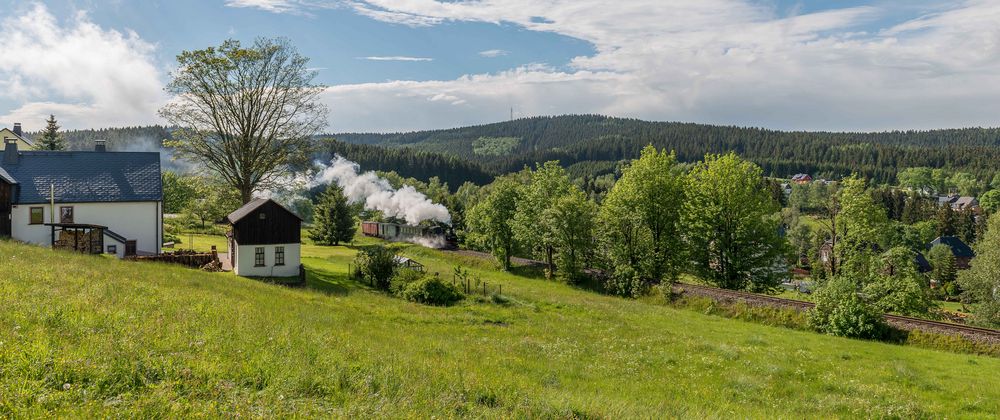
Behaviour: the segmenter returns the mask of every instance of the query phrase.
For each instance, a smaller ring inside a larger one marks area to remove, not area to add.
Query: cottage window
[[[30,207],[30,224],[34,225],[39,224],[44,224],[44,207]]]
[[[255,254],[254,261],[255,267],[261,267],[265,266],[265,247],[255,247]]]
[[[60,207],[60,223],[70,224],[74,223],[74,207],[70,206]]]
[[[285,254],[283,246],[277,246],[275,249],[275,261],[274,266],[283,266],[285,263]]]
[[[107,248],[107,253],[110,254],[117,254],[117,246],[115,245],[108,245]]]
[[[263,212],[259,214],[259,219],[261,220],[265,220],[266,218],[266,213],[263,213]]]

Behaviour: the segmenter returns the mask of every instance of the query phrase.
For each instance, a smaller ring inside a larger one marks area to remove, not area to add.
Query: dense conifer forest
[[[680,162],[697,162],[707,153],[735,152],[757,163],[771,176],[784,177],[801,172],[829,178],[838,178],[856,172],[879,183],[894,183],[897,169],[922,166],[950,168],[970,172],[982,179],[992,178],[996,162],[1000,157],[1000,129],[975,128],[920,131],[898,131],[867,133],[789,132],[757,128],[669,122],[655,122],[591,115],[571,115],[554,117],[535,117],[491,124],[450,129],[387,134],[365,133],[349,133],[333,135],[338,139],[350,143],[409,148],[417,150],[445,153],[480,163],[490,172],[505,173],[518,170],[527,164],[556,160],[567,166],[587,162],[583,167],[601,168],[606,174],[616,161],[636,158],[643,147],[649,144],[675,151]],[[511,150],[506,155],[498,156],[493,147],[490,153],[476,153],[492,140]],[[520,139],[514,147],[509,147],[511,138]]]

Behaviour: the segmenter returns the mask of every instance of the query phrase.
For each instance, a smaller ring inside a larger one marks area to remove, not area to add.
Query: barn
[[[299,216],[272,200],[260,198],[253,200],[226,217],[231,226],[231,230],[228,234],[229,246],[229,257],[235,274],[246,277],[286,277],[299,276],[301,268],[301,226],[302,220]]]

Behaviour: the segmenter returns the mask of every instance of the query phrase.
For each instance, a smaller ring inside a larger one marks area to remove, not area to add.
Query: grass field
[[[310,289],[292,289],[235,277],[227,273],[205,273],[175,266],[133,263],[57,252],[0,241],[0,417],[163,417],[167,416],[482,417],[620,418],[625,417],[991,417],[1000,411],[1000,360],[996,359],[830,337],[722,318],[647,302],[606,297],[537,278],[537,272],[500,273],[480,259],[406,245],[399,250],[447,277],[455,264],[464,264],[485,281],[501,284],[510,302],[501,305],[474,298],[449,308],[419,306],[373,291],[347,278],[347,266],[356,251],[350,248],[303,246]]]

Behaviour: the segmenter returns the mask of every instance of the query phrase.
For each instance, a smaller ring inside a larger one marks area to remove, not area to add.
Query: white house
[[[247,277],[292,277],[301,275],[301,218],[291,211],[270,199],[255,199],[226,217],[232,228],[229,234],[229,257],[235,274]]]
[[[154,152],[108,152],[100,142],[93,151],[51,151],[19,150],[19,140],[6,137],[0,160],[0,235],[30,243],[91,253],[108,253],[122,257],[130,255],[155,255],[160,253],[163,235],[162,214],[162,186],[159,154]]]

